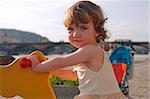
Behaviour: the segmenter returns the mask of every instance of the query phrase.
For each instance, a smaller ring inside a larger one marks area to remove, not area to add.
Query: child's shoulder
[[[83,49],[92,49],[94,50],[100,47],[97,45],[92,44],[88,44],[80,48]]]
[[[102,52],[102,48],[101,50],[100,46],[92,44],[87,44],[89,45],[86,45],[78,49],[84,51],[90,54],[91,53],[92,53],[95,54],[93,53],[97,54],[98,52]]]

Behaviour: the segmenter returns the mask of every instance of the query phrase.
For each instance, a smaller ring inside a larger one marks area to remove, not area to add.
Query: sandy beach
[[[150,99],[150,55],[145,55],[139,56],[141,55],[135,55],[134,60],[133,75],[132,79],[129,80],[129,94],[131,98],[132,99]]]

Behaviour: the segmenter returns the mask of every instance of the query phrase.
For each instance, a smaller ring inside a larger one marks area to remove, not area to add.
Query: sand
[[[135,54],[135,58],[133,70],[133,75],[132,79],[129,80],[129,94],[131,98],[132,99],[150,99],[150,56],[148,55],[144,57],[140,57],[136,55]]]

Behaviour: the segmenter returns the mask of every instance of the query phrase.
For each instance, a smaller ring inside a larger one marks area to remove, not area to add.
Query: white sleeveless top
[[[102,67],[100,70],[101,71],[95,72],[93,71],[86,66],[82,65],[82,64],[78,66],[75,66],[74,70],[77,71],[78,78],[79,80],[79,84],[78,89],[79,87],[80,92],[79,96],[84,95],[90,95],[95,94],[100,96],[103,95],[111,94],[113,93],[120,92],[120,87],[119,89],[118,83],[115,77],[112,66],[109,59],[104,51],[104,59]]]

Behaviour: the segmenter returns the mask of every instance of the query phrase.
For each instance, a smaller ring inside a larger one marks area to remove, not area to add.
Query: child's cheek
[[[68,38],[69,42],[73,42],[73,38],[71,34],[69,34]]]

